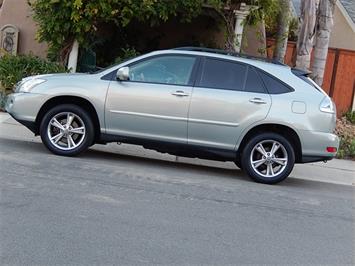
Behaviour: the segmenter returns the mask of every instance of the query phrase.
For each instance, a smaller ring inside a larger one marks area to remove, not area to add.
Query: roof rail
[[[188,47],[181,47],[173,48],[173,50],[192,51],[201,52],[205,52],[218,54],[227,55],[243,58],[248,59],[258,60],[261,61],[275,64],[280,65],[286,66],[287,65],[276,60],[262,57],[253,56],[245,54],[239,53],[233,51],[229,51],[225,50],[208,48],[202,47],[190,47],[186,46]]]

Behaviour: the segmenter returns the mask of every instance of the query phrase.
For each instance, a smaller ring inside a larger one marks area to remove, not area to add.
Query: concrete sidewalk
[[[334,159],[326,163],[321,162],[315,163],[295,165],[294,169],[289,178],[295,178],[307,180],[355,186],[355,161]],[[147,150],[139,146],[125,144],[119,145],[112,143],[107,145],[96,145],[92,147],[92,149],[120,154],[126,154],[141,157],[145,157],[168,161],[173,161],[197,165],[211,166],[229,169],[237,168],[232,162],[220,162],[205,160],[180,157],[164,154],[149,150]],[[41,142],[40,138],[35,136],[26,128],[17,122],[6,113],[0,112],[0,138],[11,139],[15,139],[33,142]]]

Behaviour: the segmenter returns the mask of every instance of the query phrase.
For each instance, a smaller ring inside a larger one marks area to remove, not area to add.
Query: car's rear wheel
[[[294,151],[290,142],[284,137],[278,134],[272,133],[262,133],[251,138],[243,150],[242,161],[243,168],[249,176],[258,182],[268,184],[274,184],[286,179],[294,167],[295,159]]]
[[[59,155],[74,156],[84,151],[93,143],[94,135],[94,127],[91,119],[89,115],[85,110],[78,106],[70,104],[62,104],[64,105],[59,105],[49,110],[43,118],[40,127],[40,133],[42,141],[48,149],[54,153]]]

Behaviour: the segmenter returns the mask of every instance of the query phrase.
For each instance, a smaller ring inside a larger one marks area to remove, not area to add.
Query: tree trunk
[[[316,83],[321,87],[323,82],[324,73],[328,51],[330,36],[333,25],[333,21],[334,11],[336,0],[320,0],[318,15],[317,20],[317,26],[316,39],[314,51],[314,59],[312,67],[312,77]]]
[[[79,48],[79,44],[77,40],[74,40],[69,56],[68,61],[68,69],[71,73],[75,73],[77,68],[78,54]]]
[[[317,4],[317,0],[302,0],[301,5],[300,28],[298,36],[297,46],[297,50],[296,67],[304,70],[308,70],[310,66],[310,59],[312,48],[313,43],[313,39],[315,32],[316,18]]]
[[[279,0],[280,10],[277,20],[278,26],[276,40],[276,45],[274,50],[273,59],[283,63],[287,48],[288,36],[289,29],[290,13],[291,0]]]

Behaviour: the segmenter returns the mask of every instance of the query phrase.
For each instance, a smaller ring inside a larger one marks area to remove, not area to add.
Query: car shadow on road
[[[231,180],[237,180],[252,183],[254,182],[241,170],[235,166],[235,168],[227,168],[222,166],[208,165],[209,161],[203,160],[205,164],[196,164],[183,161],[177,161],[167,160],[163,158],[154,158],[140,155],[128,154],[119,151],[105,151],[94,149],[89,149],[89,150],[74,158],[78,160],[82,159],[87,160],[94,160],[101,163],[121,162],[130,164],[133,166],[138,164],[149,169],[160,168],[158,169],[167,171],[172,170],[179,170],[183,174],[193,174],[201,176],[207,176],[215,178],[225,178]],[[54,155],[45,148],[42,143],[37,142],[12,139],[7,139],[1,138],[0,142],[5,141],[10,144],[9,151],[2,149],[0,153],[5,153],[13,151],[24,153],[28,153],[29,148],[33,159],[40,159],[41,155],[45,156],[52,155],[54,159],[58,155]],[[291,178],[289,178],[277,185],[296,188],[316,188],[320,186],[333,186],[335,185],[316,181],[308,180],[296,178],[291,175]],[[63,158],[72,159],[72,157],[61,157]],[[269,185],[257,184],[261,186],[267,186]],[[215,164],[214,160],[209,162]]]
[[[231,179],[250,180],[248,176],[240,169],[235,166],[235,168],[226,168],[222,166],[206,165],[209,161],[204,160],[203,164],[186,162],[187,157],[183,159],[186,161],[177,161],[169,160],[162,158],[153,158],[148,155],[144,156],[137,154],[127,154],[119,151],[115,152],[109,151],[104,151],[91,149],[80,155],[80,157],[90,159],[94,159],[95,161],[116,162],[118,160],[121,162],[128,163],[133,165],[138,164],[141,166],[149,168],[158,168],[161,170],[167,171],[172,170],[176,171],[177,170],[183,173],[187,173],[196,174],[202,176],[206,175],[218,177],[222,177]]]
[[[229,167],[225,167],[221,161],[218,166],[213,165],[216,161],[200,160],[204,163],[199,164],[183,161],[173,161],[162,158],[154,158],[147,156],[127,154],[117,151],[104,151],[91,149],[81,155],[81,157],[97,160],[108,161],[115,161],[120,160],[122,162],[142,165],[147,167],[163,169],[167,171],[172,170],[178,170],[184,173],[188,173],[201,176],[213,176],[213,178],[225,178],[225,179],[242,181],[260,186],[265,186],[272,187],[269,185],[256,183],[240,169],[235,166],[233,168]],[[316,189],[320,186],[333,186],[333,184],[325,183],[322,182],[297,178],[291,175],[291,176],[275,186],[298,188]],[[211,164],[207,163],[211,162]]]

